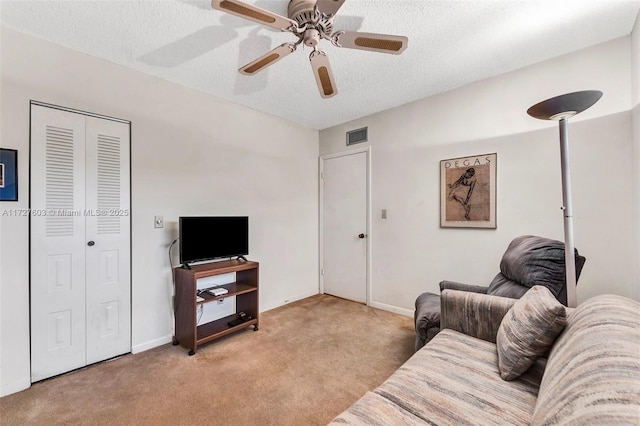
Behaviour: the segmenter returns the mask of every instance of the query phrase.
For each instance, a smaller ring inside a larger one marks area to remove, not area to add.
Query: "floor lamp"
[[[569,160],[568,135],[568,119],[573,116],[587,109],[597,102],[603,96],[601,91],[590,90],[570,93],[551,98],[534,105],[527,110],[528,115],[538,119],[559,121],[560,145],[562,180],[563,206],[562,208],[564,219],[565,261],[567,297],[567,307],[577,307],[575,251],[573,233],[573,216],[571,198],[571,182]]]

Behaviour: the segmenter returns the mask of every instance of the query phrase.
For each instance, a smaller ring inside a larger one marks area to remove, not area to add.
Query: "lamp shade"
[[[546,120],[558,120],[570,117],[579,113],[587,109],[597,102],[602,96],[603,92],[595,90],[590,90],[586,91],[582,91],[565,94],[548,99],[531,106],[526,112],[534,118]]]

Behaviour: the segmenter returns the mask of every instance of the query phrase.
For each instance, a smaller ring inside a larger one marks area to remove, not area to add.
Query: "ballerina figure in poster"
[[[469,201],[477,181],[474,168],[468,168],[454,183],[447,185],[450,188],[448,198],[456,201],[460,203],[464,209],[465,213],[465,219],[470,220],[471,205]]]

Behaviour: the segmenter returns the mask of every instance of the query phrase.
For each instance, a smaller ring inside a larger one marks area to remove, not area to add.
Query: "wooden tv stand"
[[[175,287],[175,333],[173,345],[180,344],[190,350],[188,355],[194,355],[198,346],[226,335],[253,325],[254,331],[258,331],[259,321],[258,287],[259,277],[259,263],[251,261],[230,260],[190,266],[191,270],[180,267],[174,268]],[[201,325],[197,325],[198,305],[205,304],[236,295],[236,313]],[[229,273],[236,273],[236,281],[228,284],[217,286],[228,289],[228,293],[220,296],[214,296],[206,292],[199,294],[205,300],[197,302],[197,280],[201,278]],[[234,326],[227,325],[229,321],[237,320],[239,312],[244,312],[253,318]]]

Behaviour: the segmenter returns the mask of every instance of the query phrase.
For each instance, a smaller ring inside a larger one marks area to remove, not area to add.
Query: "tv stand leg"
[[[190,356],[191,356],[195,355],[195,351],[192,349],[191,349],[188,354]]]
[[[244,256],[240,255],[242,256],[238,256],[237,259],[237,260],[247,262],[247,260]]]

